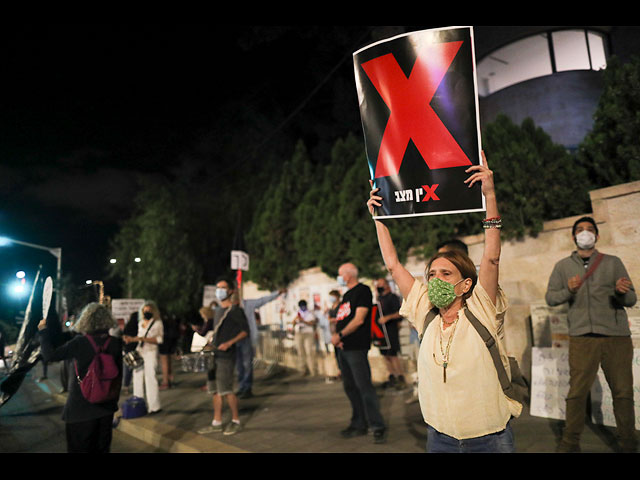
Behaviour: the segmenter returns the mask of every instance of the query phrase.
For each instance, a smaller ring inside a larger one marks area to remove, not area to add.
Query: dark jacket
[[[57,348],[53,347],[50,337],[50,333],[46,327],[39,332],[41,347],[41,354],[46,362],[53,362],[65,360],[69,360],[69,374],[68,397],[63,412],[62,419],[68,423],[82,422],[99,418],[112,414],[118,410],[118,399],[100,404],[92,404],[85,399],[80,389],[76,375],[74,360],[76,361],[80,378],[84,378],[88,368],[95,355],[95,351],[87,338],[83,335],[78,335]],[[102,346],[109,337],[110,341],[106,351],[113,355],[122,378],[122,342],[120,338],[110,337],[107,331],[98,331],[91,334],[98,346]]]

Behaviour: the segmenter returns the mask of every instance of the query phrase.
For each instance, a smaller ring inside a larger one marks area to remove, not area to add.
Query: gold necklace
[[[446,383],[446,370],[449,363],[449,357],[451,344],[454,336],[458,321],[458,315],[453,323],[452,321],[453,326],[446,346],[446,350],[443,350],[442,339],[442,327],[440,327],[439,332],[439,338],[440,350],[443,360],[442,364],[438,363],[434,352],[432,353],[434,361],[437,365],[443,367],[443,382]],[[444,324],[444,321],[441,317],[441,320]],[[435,344],[434,346],[434,351],[435,349]]]

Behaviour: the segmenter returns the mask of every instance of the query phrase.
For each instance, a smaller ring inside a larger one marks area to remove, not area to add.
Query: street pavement
[[[148,452],[185,453],[390,453],[398,454],[425,453],[427,431],[417,402],[406,403],[411,396],[411,388],[401,391],[377,387],[382,413],[388,425],[387,443],[375,444],[371,435],[345,439],[339,433],[349,422],[351,409],[340,381],[326,383],[324,378],[304,376],[296,371],[279,367],[256,366],[252,398],[240,399],[240,417],[243,428],[236,435],[226,435],[222,433],[198,434],[199,429],[210,424],[213,410],[211,395],[201,390],[206,380],[206,373],[182,372],[180,361],[174,361],[174,387],[160,392],[162,407],[161,412],[135,419],[119,419],[116,434],[124,434],[149,445]],[[523,414],[512,423],[518,453],[554,453],[563,421],[530,416],[526,406]],[[615,429],[587,422],[582,441],[582,453],[616,453]],[[65,399],[61,391],[56,364],[49,366],[49,379],[42,386],[61,402]],[[222,423],[230,421],[229,409],[225,404]],[[122,391],[121,402],[130,396],[132,392]],[[136,448],[132,453],[140,453],[145,449]]]

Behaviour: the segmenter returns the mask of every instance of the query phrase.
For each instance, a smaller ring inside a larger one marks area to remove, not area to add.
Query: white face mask
[[[596,241],[596,237],[594,233],[588,230],[584,230],[576,235],[576,243],[579,248],[583,250],[589,250],[594,247]]]
[[[343,287],[346,286],[346,282],[342,276],[338,276],[337,279],[338,284]]]
[[[215,291],[216,297],[219,301],[223,301],[224,300],[228,297],[228,293],[227,289],[223,288],[216,288],[216,293]]]

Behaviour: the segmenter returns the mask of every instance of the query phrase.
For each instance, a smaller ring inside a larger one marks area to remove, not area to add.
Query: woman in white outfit
[[[160,316],[159,310],[154,302],[146,301],[141,308],[139,314],[138,333],[136,337],[123,336],[125,343],[138,342],[137,350],[143,358],[145,364],[133,372],[133,382],[134,396],[146,399],[149,414],[157,412],[161,409],[159,394],[159,387],[156,374],[158,362],[158,345],[163,343],[163,325]]]

